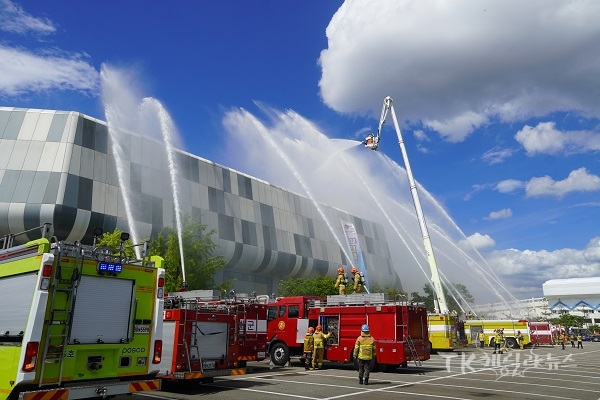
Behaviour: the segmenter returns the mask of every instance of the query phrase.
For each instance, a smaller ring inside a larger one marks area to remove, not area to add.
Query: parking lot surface
[[[172,383],[165,384],[162,391],[133,395],[134,400],[146,400],[150,397],[161,399],[232,399],[257,400],[280,399],[317,399],[321,400],[353,398],[382,399],[426,398],[453,399],[479,399],[483,398],[600,400],[600,370],[598,361],[600,357],[600,343],[586,342],[583,349],[576,349],[569,346],[564,350],[559,346],[520,350],[512,350],[507,353],[494,355],[489,348],[483,349],[467,348],[447,353],[434,354],[418,368],[413,362],[406,368],[400,368],[391,372],[372,372],[368,386],[359,385],[357,371],[350,365],[324,363],[325,370],[307,371],[295,363],[288,367],[272,367],[267,361],[249,364],[249,373],[245,375],[215,378],[214,383],[187,385]],[[132,400],[132,396],[117,396],[119,400]]]

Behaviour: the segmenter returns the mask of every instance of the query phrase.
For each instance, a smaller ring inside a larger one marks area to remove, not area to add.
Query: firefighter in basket
[[[314,334],[313,333],[314,347],[313,366],[311,370],[317,369],[321,369],[323,364],[323,360],[325,347],[325,340],[331,336],[331,333],[325,334],[322,331],[322,326],[317,324]]]
[[[314,327],[309,327],[305,336],[304,339],[303,355],[305,360],[305,370],[309,370],[311,366],[313,356],[314,348],[314,336],[313,338],[314,331]]]
[[[354,293],[359,293],[363,292],[365,281],[364,274],[356,269],[354,266],[351,270],[352,276],[353,274],[354,289]]]
[[[340,267],[339,269],[338,267],[338,276],[334,286],[334,288],[338,288],[339,292],[339,295],[345,295],[346,293],[346,287],[348,283],[348,281],[344,268]]]

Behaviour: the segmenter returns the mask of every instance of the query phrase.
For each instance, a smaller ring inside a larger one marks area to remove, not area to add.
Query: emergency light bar
[[[118,263],[106,262],[99,262],[97,266],[97,271],[100,273],[107,273],[114,274],[121,273],[122,271],[122,264]]]

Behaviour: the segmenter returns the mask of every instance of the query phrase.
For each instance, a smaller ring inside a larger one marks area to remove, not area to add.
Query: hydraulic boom
[[[384,100],[378,128],[377,135],[369,134],[363,144],[372,150],[378,150],[382,127],[386,120],[388,113],[391,115],[397,135],[399,144],[405,167],[415,208],[423,239],[426,253],[431,272],[431,281],[433,285],[435,298],[434,300],[437,310],[441,313],[448,313],[449,311],[446,301],[434,255],[430,237],[420,202],[416,183],[413,176],[405,146],[396,116],[392,103],[392,98],[388,96]]]

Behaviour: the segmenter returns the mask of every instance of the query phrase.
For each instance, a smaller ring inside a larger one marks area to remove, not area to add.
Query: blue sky
[[[223,121],[232,109],[244,109],[261,116],[257,101],[279,110],[292,110],[316,125],[327,137],[358,140],[377,127],[383,97],[392,96],[416,178],[443,206],[473,244],[519,296],[541,295],[541,285],[546,279],[600,276],[600,23],[600,3],[593,1],[417,1],[384,0],[362,1],[269,1],[91,2],[71,1],[49,2],[0,0],[0,106],[72,110],[105,120],[99,76],[103,63],[131,71],[138,90],[163,102],[181,133],[184,150],[254,175],[252,168],[231,157],[223,143],[232,139]],[[403,165],[390,121],[382,133],[382,152]]]

